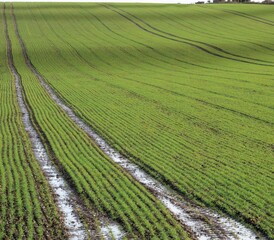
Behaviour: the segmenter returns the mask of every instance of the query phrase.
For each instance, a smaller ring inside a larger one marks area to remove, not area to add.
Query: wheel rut
[[[12,44],[9,36],[6,15],[6,7],[4,3],[3,14],[7,46],[8,65],[15,81],[17,99],[20,110],[22,114],[22,121],[31,143],[34,154],[42,170],[48,181],[56,200],[60,214],[62,215],[63,221],[68,234],[68,238],[72,240],[99,239],[104,239],[108,240],[115,239],[119,240],[124,238],[126,234],[122,229],[123,229],[119,224],[107,218],[96,213],[96,219],[98,220],[100,229],[98,230],[90,222],[94,220],[92,216],[94,213],[90,211],[88,207],[83,203],[81,199],[75,191],[69,184],[66,179],[54,165],[36,128],[40,127],[34,123],[35,119],[32,115],[31,111],[24,94],[21,77],[14,64],[12,50]],[[22,39],[20,38],[14,13],[13,5],[11,3],[11,12],[16,35],[22,48],[22,52],[25,60],[28,59],[23,43]],[[37,78],[37,76],[31,67],[32,65],[29,60],[25,63],[32,71]],[[89,227],[83,225],[82,216],[86,219],[85,223]]]
[[[191,46],[204,52],[208,54],[219,58],[231,60],[237,62],[239,62],[261,66],[273,67],[274,66],[272,62],[266,62],[262,60],[244,57],[227,52],[215,46],[210,45],[205,43],[191,40],[174,35],[160,30],[148,24],[142,20],[135,17],[135,19],[132,18],[133,14],[130,14],[130,17],[125,14],[126,12],[124,11],[122,12],[116,8],[115,8],[111,5],[104,4],[100,4],[111,11],[116,13],[118,14],[132,23],[136,26],[144,31],[156,36],[176,42],[185,44]],[[209,47],[210,49],[214,49],[220,52],[220,53],[215,52],[208,49],[205,47]],[[228,56],[224,55],[221,54],[228,54]],[[261,61],[259,62],[252,62],[254,61]],[[199,45],[201,44],[202,46]]]
[[[23,124],[26,131],[31,142],[33,152],[43,172],[46,177],[51,188],[55,196],[59,211],[62,215],[64,224],[68,233],[69,239],[85,239],[86,235],[83,224],[81,222],[76,210],[77,205],[75,205],[76,201],[76,196],[74,196],[73,192],[68,186],[56,168],[51,161],[43,144],[31,120],[31,117],[26,103],[25,102],[23,90],[21,84],[21,78],[14,64],[13,58],[11,41],[9,37],[6,15],[5,10],[6,8],[4,4],[3,11],[3,18],[5,30],[5,34],[7,46],[8,65],[14,79],[16,88],[17,101],[21,111]]]

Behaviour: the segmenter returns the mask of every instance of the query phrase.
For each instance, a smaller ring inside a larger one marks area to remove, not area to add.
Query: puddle
[[[111,240],[113,239],[118,240],[122,240],[125,234],[124,233],[120,228],[120,226],[116,223],[112,222],[108,223],[106,219],[106,221],[101,220],[101,233],[103,237],[107,240]]]
[[[63,178],[59,175],[57,170],[51,162],[39,136],[32,124],[29,113],[25,104],[22,92],[21,83],[21,79],[14,65],[13,60],[11,44],[8,33],[5,12],[5,7],[3,10],[7,46],[8,64],[13,76],[15,81],[17,98],[19,106],[21,110],[23,123],[32,145],[32,148],[36,158],[40,165],[42,170],[44,173],[55,196],[59,210],[63,217],[65,227],[66,227],[69,235],[69,239],[74,240],[80,240],[85,239],[86,236],[84,228],[80,220],[75,211],[74,207],[74,198],[72,191],[68,187]]]

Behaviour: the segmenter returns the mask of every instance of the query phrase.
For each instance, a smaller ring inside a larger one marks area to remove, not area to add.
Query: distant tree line
[[[236,3],[247,3],[252,1],[250,0],[213,0],[213,3],[223,3],[227,2],[228,3],[232,2],[233,4],[233,2]]]

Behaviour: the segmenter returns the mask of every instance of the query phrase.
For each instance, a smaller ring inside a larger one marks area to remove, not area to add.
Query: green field
[[[54,101],[40,83],[26,63],[16,30],[17,26],[32,64],[59,96],[82,119],[118,151],[169,188],[190,201],[227,215],[274,240],[274,37],[274,6],[233,4],[203,5],[117,4],[14,3],[14,15],[10,4],[6,4],[6,18],[15,66],[22,79],[22,89],[34,124],[52,159],[88,208],[120,223],[126,231],[128,238],[145,239],[180,239],[192,237],[180,223],[157,199],[153,194],[107,157],[104,153],[69,117]],[[31,150],[30,144],[20,118],[20,110],[17,104],[15,86],[7,64],[4,17],[3,12],[0,22],[0,117],[1,121],[0,134],[0,238],[6,239],[39,236],[43,238],[44,230],[50,228],[50,236],[64,237],[64,231],[48,185]]]

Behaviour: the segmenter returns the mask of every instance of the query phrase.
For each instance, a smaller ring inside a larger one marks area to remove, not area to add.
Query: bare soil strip
[[[257,236],[254,232],[232,219],[221,215],[209,209],[198,206],[184,199],[154,179],[125,157],[123,156],[115,150],[87,124],[76,115],[73,110],[69,107],[61,100],[39,72],[35,68],[32,64],[29,58],[24,44],[19,34],[15,17],[14,15],[14,21],[16,28],[16,33],[21,45],[26,62],[28,66],[35,75],[42,85],[47,91],[55,102],[64,110],[73,121],[76,124],[87,133],[87,134],[108,157],[127,171],[138,181],[150,190],[177,218],[181,223],[192,231],[197,238],[202,240],[207,239],[235,239],[248,240],[263,239],[262,237]],[[115,239],[119,238],[122,236],[119,232],[115,237]],[[105,229],[100,230],[104,233]]]
[[[46,150],[42,142],[31,121],[29,112],[26,105],[24,101],[23,92],[21,85],[21,78],[14,65],[12,51],[11,40],[9,38],[4,5],[3,11],[5,30],[7,45],[7,50],[8,64],[15,81],[16,87],[17,98],[18,102],[22,115],[22,120],[27,133],[31,141],[33,151],[37,160],[40,164],[41,168],[45,175],[54,194],[61,214],[64,220],[64,224],[68,231],[69,239],[85,239],[86,234],[84,228],[76,211],[75,201],[76,197],[68,186],[63,178],[59,174],[57,170],[50,160]]]

